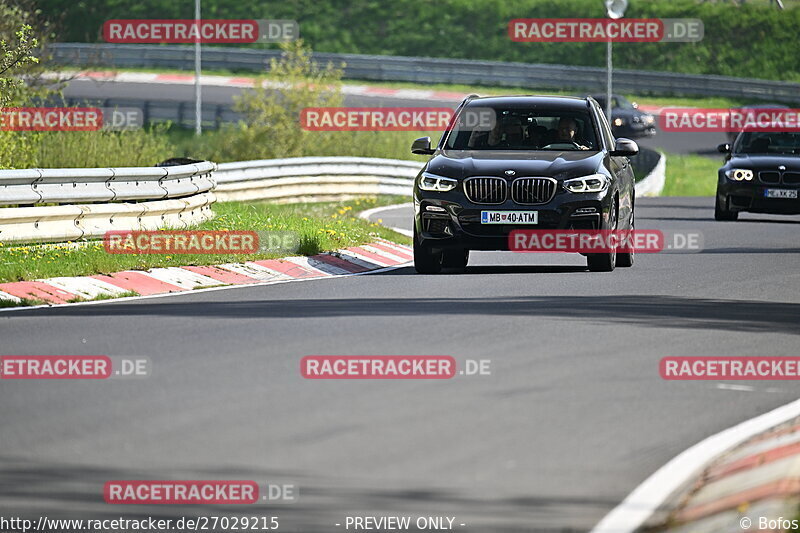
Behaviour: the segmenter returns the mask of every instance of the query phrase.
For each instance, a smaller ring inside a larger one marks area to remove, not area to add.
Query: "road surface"
[[[464,532],[587,531],[646,477],[687,447],[716,432],[798,398],[794,382],[744,382],[745,390],[731,390],[715,382],[667,382],[660,379],[657,365],[663,356],[796,356],[800,345],[800,218],[745,215],[736,223],[715,223],[710,199],[655,198],[638,201],[637,227],[703,233],[705,249],[699,253],[638,255],[636,267],[608,273],[588,273],[579,255],[477,253],[465,274],[416,275],[410,266],[379,274],[89,305],[0,313],[2,354],[146,356],[152,361],[153,375],[136,381],[0,381],[0,515],[95,518],[242,514],[280,516],[282,532],[335,532],[348,515],[454,516]],[[241,507],[108,506],[101,496],[105,481],[125,479],[238,479],[296,484],[301,489],[298,503]],[[459,376],[447,381],[315,381],[301,378],[298,364],[305,355],[393,355],[452,355],[462,368],[465,360],[491,360],[490,376]],[[388,225],[410,226],[408,208],[374,214]]]

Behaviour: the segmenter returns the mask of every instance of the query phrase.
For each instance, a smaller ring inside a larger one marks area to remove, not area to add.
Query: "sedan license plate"
[[[779,198],[798,199],[798,191],[795,189],[765,189],[765,198]]]
[[[538,224],[538,211],[481,211],[481,224]]]

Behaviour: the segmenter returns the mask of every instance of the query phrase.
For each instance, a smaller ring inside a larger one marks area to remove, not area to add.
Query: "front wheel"
[[[729,210],[721,204],[719,195],[716,195],[715,206],[715,220],[720,221],[736,221],[738,218],[738,212]]]
[[[420,240],[417,234],[416,226],[415,224],[414,233],[413,246],[414,266],[417,273],[426,274],[435,274],[440,272],[442,268],[443,256],[442,251],[434,252],[431,247],[425,245],[419,242]]]
[[[610,272],[614,270],[616,266],[617,256],[616,248],[610,252],[606,253],[593,253],[587,254],[587,265],[589,270],[593,272]],[[613,203],[611,216],[609,222],[609,229],[614,230],[618,229],[618,207]]]
[[[460,270],[464,270],[468,264],[469,256],[469,250],[457,248],[458,249],[448,249],[443,252],[442,267],[449,268]]]
[[[634,241],[635,228],[634,210],[632,206],[630,221],[630,238],[626,244],[629,248],[629,252],[619,252],[617,255],[616,266],[621,267],[632,267],[635,260],[635,251],[631,241]]]

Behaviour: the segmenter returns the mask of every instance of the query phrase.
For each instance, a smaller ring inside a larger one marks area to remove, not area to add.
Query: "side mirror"
[[[614,150],[609,155],[616,156],[634,156],[638,154],[639,150],[638,146],[636,142],[632,140],[624,138],[616,139]]]
[[[729,153],[731,149],[731,145],[728,143],[722,143],[717,146],[718,153],[719,152],[725,154]]]
[[[634,102],[631,104],[634,109],[638,109],[639,108],[639,104],[635,102]]]
[[[430,155],[434,153],[434,151],[431,147],[431,138],[426,136],[421,138],[416,139],[412,144],[411,151],[413,154],[426,155]]]

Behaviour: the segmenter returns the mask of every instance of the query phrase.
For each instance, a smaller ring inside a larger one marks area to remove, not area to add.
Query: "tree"
[[[306,107],[337,107],[342,105],[341,82],[342,70],[330,64],[322,68],[312,60],[311,50],[299,40],[281,44],[282,56],[271,61],[267,78],[257,80],[253,91],[248,91],[236,99],[234,108],[245,116],[245,120],[236,125],[224,126],[217,136],[220,143],[213,157],[236,160],[304,156],[308,145],[333,142],[333,138],[320,132],[303,131],[300,122],[300,113]]]

